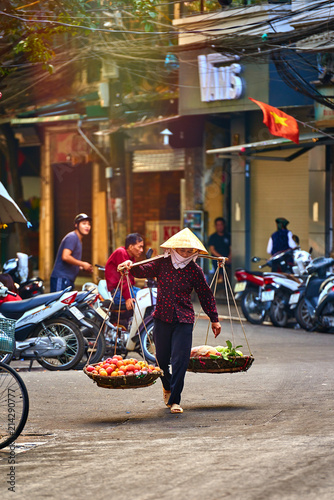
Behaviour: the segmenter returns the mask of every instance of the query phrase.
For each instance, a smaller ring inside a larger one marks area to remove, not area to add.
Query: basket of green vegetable
[[[193,347],[191,353],[187,371],[205,373],[231,373],[247,371],[250,367],[254,360],[253,356],[246,356],[239,350],[242,346],[233,347],[231,342],[227,339],[226,346],[219,346],[213,347],[206,345]]]

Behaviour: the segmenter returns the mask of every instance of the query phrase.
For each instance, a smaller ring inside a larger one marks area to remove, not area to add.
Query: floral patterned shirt
[[[131,273],[137,278],[149,277],[157,279],[157,303],[153,316],[168,323],[172,323],[176,315],[178,321],[182,323],[194,323],[194,312],[191,300],[191,292],[195,289],[204,312],[209,316],[211,322],[218,322],[218,316],[215,299],[212,292],[207,283],[203,272],[199,265],[192,261],[187,266],[182,269],[175,269],[171,261],[170,257],[159,259],[155,261],[137,266],[131,269]]]

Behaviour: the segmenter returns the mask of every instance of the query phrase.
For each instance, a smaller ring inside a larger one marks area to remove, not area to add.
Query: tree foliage
[[[103,29],[103,21],[106,15],[112,16],[118,10],[124,10],[132,13],[131,21],[133,30],[154,31],[155,27],[153,23],[157,16],[157,0],[128,0],[122,1],[100,0],[87,2],[87,0],[40,0],[29,2],[25,5],[21,0],[2,0],[0,10],[0,76],[4,76],[15,69],[23,60],[32,63],[41,63],[44,68],[52,72],[51,62],[54,55],[53,41],[56,35],[63,33],[73,36],[86,31],[88,33]],[[120,28],[112,28],[117,32]]]

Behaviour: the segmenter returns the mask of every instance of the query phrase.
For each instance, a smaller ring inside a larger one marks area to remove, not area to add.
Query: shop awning
[[[308,134],[300,135],[300,142],[298,145],[288,139],[282,138],[277,138],[269,140],[243,144],[235,146],[213,149],[205,151],[208,154],[215,154],[221,158],[231,158],[234,156],[241,156],[250,159],[277,161],[286,161],[288,162],[300,156],[310,149],[316,146],[331,144],[334,144],[334,138],[320,133]],[[294,151],[286,156],[280,156],[268,155],[268,153],[285,150],[292,150]]]
[[[38,123],[51,123],[65,121],[74,120],[78,120],[83,117],[79,114],[70,114],[68,115],[45,116],[44,116],[21,118],[12,118],[10,121],[11,125],[22,125]]]
[[[139,120],[135,122],[129,123],[117,123],[117,120],[111,120],[111,123],[115,122],[113,126],[109,128],[102,129],[94,133],[94,135],[108,135],[112,134],[121,130],[138,128],[141,127],[146,127],[146,126],[159,124],[167,122],[172,122],[181,118],[181,116],[177,115],[166,117],[158,117]]]

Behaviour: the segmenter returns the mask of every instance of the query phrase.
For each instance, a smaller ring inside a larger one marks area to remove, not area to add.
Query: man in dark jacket
[[[290,249],[294,249],[299,245],[294,241],[292,232],[287,229],[287,225],[290,224],[288,220],[284,218],[277,218],[275,221],[277,225],[277,231],[272,234],[269,239],[267,247],[267,254],[274,255],[278,253]],[[276,264],[277,263],[273,263],[272,270],[277,271]]]
[[[275,221],[277,225],[277,231],[273,233],[269,239],[267,249],[267,254],[273,255],[279,252],[284,251],[290,248],[292,249],[297,247],[297,245],[293,238],[293,233],[286,228],[289,223],[288,219],[282,218],[277,218]]]

